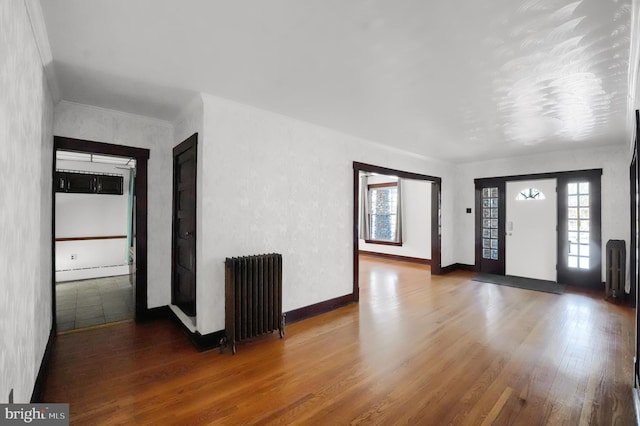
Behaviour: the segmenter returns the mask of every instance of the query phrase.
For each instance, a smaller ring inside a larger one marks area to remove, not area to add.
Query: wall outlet
[[[71,254],[70,259],[73,260],[77,260],[77,254]]]

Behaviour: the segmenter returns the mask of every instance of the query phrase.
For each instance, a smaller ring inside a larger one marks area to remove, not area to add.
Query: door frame
[[[58,136],[54,136],[54,143],[52,159],[52,183],[55,182],[56,164],[56,152],[60,150],[134,158],[136,162],[135,198],[136,260],[135,300],[135,320],[139,322],[149,319],[151,315],[147,302],[147,214],[148,196],[147,189],[149,149],[140,148]],[[54,336],[57,330],[56,320],[55,263],[55,224],[56,198],[55,185],[52,185],[52,234],[51,238],[52,252],[52,325]]]
[[[480,178],[473,179],[476,188],[475,195],[476,217],[475,226],[475,267],[476,271],[480,271],[480,261],[482,253],[481,228],[479,225],[481,224],[481,192],[479,188],[490,186],[496,186],[503,185],[506,189],[506,182],[511,181],[550,179],[556,179],[559,181],[563,179],[570,178],[590,177],[596,175],[602,175],[602,169],[585,169],[579,170],[516,175],[512,175],[496,177]],[[502,236],[502,245],[504,248],[505,220],[504,216],[499,223],[499,232]],[[497,275],[504,275],[504,252],[502,252],[503,259],[502,264],[503,266],[502,273]],[[560,247],[558,245],[558,259],[561,253]],[[600,241],[600,248],[602,251],[602,241]],[[556,243],[560,244],[559,236]],[[506,204],[501,201],[500,205]],[[501,217],[506,215],[500,213]],[[560,205],[558,201],[558,210]]]
[[[194,175],[195,184],[194,193],[194,212],[196,212],[194,219],[194,233],[193,237],[194,245],[194,270],[193,274],[194,286],[194,317],[197,313],[197,236],[197,169],[197,145],[198,133],[195,133],[173,148],[172,165],[172,217],[171,238],[172,242],[171,265],[171,303],[179,308],[187,315],[181,307],[175,303],[175,284],[177,244],[177,240],[175,223],[177,210],[176,207],[178,200],[176,197],[177,185],[175,170],[177,157],[181,154],[190,149],[194,148],[194,162],[195,166]]]
[[[475,187],[475,269],[480,272],[484,272],[499,275],[505,275],[506,262],[505,261],[505,237],[506,203],[506,180],[499,178],[488,178],[481,180],[477,179],[474,181]],[[482,249],[482,189],[486,187],[498,187],[498,260],[494,261],[489,259],[483,262]],[[486,265],[486,271],[482,268]]]
[[[638,229],[638,210],[637,206],[638,200],[638,161],[637,157],[638,149],[636,140],[634,146],[630,168],[630,239],[629,258],[630,284],[629,303],[632,307],[636,307],[637,303],[636,297],[638,272],[637,269]]]
[[[558,283],[595,289],[599,289],[602,282],[602,270],[603,266],[602,257],[605,247],[602,240],[601,227],[602,229],[601,208],[601,172],[595,170],[594,172],[573,176],[564,176],[558,180],[558,254],[557,275]],[[567,184],[579,181],[588,181],[590,188],[589,192],[590,226],[590,261],[593,262],[588,270],[582,270],[578,268],[568,268],[568,261],[569,245],[567,239],[560,236],[566,236],[568,231],[567,213],[568,209],[567,190]],[[594,252],[593,241],[600,241],[599,247]],[[592,226],[595,220],[598,226]],[[577,279],[580,283],[576,284]]]
[[[631,302],[635,308],[635,338],[636,336],[634,359],[634,387],[637,392],[640,388],[640,304],[638,291],[639,279],[639,260],[637,254],[640,247],[638,223],[640,212],[638,202],[638,197],[640,189],[640,171],[639,150],[638,143],[640,139],[640,111],[635,109],[635,137],[631,163],[630,168],[630,186],[631,230],[630,263],[631,276],[630,285],[630,292]]]
[[[430,219],[431,227],[431,275],[439,275],[443,273],[441,263],[441,178],[439,177],[403,171],[395,169],[358,162],[353,161],[353,295],[353,302],[359,302],[359,220],[360,216],[359,212],[360,192],[360,172],[365,172],[396,176],[400,178],[427,181],[432,182],[431,195],[431,215]]]

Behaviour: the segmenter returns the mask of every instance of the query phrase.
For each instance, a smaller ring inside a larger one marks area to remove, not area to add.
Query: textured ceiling
[[[454,161],[464,161],[586,146],[625,143],[630,36],[631,0],[465,0],[461,1],[387,0],[242,0],[238,1],[196,0],[41,0],[63,99],[172,120],[182,106],[198,91],[245,103],[430,157]]]

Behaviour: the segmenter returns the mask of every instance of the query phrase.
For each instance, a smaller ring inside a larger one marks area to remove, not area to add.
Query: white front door
[[[556,179],[540,179],[542,180],[510,181],[506,183],[506,207],[505,274],[515,276],[552,281],[557,282],[556,264],[557,260],[557,204]]]

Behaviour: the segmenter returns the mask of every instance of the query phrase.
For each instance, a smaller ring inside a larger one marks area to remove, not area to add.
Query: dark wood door
[[[601,204],[601,190],[600,185],[601,171],[558,178],[558,283],[601,289],[602,280]]]
[[[639,362],[640,358],[640,304],[638,291],[639,279],[639,244],[639,234],[640,228],[639,224],[640,214],[639,208],[640,188],[640,166],[638,145],[640,140],[640,110],[635,110],[636,126],[636,136],[634,146],[630,177],[632,181],[630,186],[631,194],[631,212],[632,224],[631,228],[632,234],[630,251],[631,257],[630,269],[632,278],[630,283],[632,299],[632,303],[636,306],[636,320],[635,324],[636,344],[634,362],[634,386],[637,390],[640,386],[640,366]]]
[[[634,150],[632,160],[630,167],[630,216],[631,220],[630,227],[631,232],[630,239],[629,256],[630,288],[630,292],[628,296],[628,300],[631,306],[636,307],[636,296],[637,272],[636,268],[637,260],[637,253],[638,241],[637,236],[638,230],[637,221],[638,217],[637,213],[638,199],[637,172],[638,168],[637,159],[637,141],[634,145]]]
[[[174,158],[173,167],[173,237],[172,252],[173,256],[172,263],[172,303],[177,306],[186,314],[190,316],[196,316],[196,187],[197,133],[175,147],[173,153]]]
[[[630,258],[629,268],[630,274],[630,288],[629,301],[632,307],[636,307],[636,341],[634,363],[634,388],[640,386],[639,380],[640,374],[639,368],[640,346],[640,311],[637,307],[638,273],[638,199],[639,192],[638,181],[638,138],[636,138],[633,151],[632,161],[630,167],[630,196],[631,230],[629,254]],[[638,111],[636,111],[636,117],[638,117]]]
[[[501,275],[505,275],[505,184],[504,180],[485,180],[476,183],[476,264],[481,272]]]

